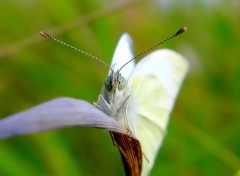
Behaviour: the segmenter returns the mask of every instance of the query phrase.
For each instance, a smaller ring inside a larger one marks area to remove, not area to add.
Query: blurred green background
[[[162,46],[176,50],[186,56],[191,64],[190,70],[184,83],[172,114],[166,139],[160,151],[151,175],[156,176],[160,175],[186,176],[235,175],[240,168],[240,31],[240,0],[227,1],[167,0],[132,1],[88,0],[80,1],[74,0],[62,1],[54,0],[50,1],[44,0],[1,0],[0,8],[0,119],[4,117],[57,97],[72,97],[92,102],[96,101],[105,77],[108,71],[103,65],[91,59],[43,38],[39,34],[39,30],[44,30],[59,39],[101,58],[109,64],[120,35],[124,32],[128,32],[133,38],[135,54],[171,35],[182,26],[188,26],[188,31],[182,35],[166,43]],[[106,131],[86,128],[72,128],[16,137],[0,141],[0,175],[20,176],[31,175],[37,176],[46,175],[52,176],[81,175],[123,175],[123,169],[117,148],[113,146],[110,136]]]

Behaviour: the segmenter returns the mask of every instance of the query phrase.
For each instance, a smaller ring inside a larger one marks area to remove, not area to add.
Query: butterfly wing
[[[114,70],[115,71],[119,70],[121,67],[131,59],[134,57],[132,53],[132,41],[130,37],[127,33],[124,33],[121,37],[115,50],[111,65],[111,66]],[[135,63],[133,62],[131,62],[125,66],[124,69],[121,70],[121,75],[126,79],[128,79],[131,73],[135,66]],[[110,72],[109,73],[110,75]]]
[[[142,175],[148,175],[153,165],[157,153],[165,135],[170,113],[172,109],[178,92],[184,77],[187,71],[188,65],[187,61],[180,55],[170,50],[166,49],[162,49],[157,51],[156,51],[147,56],[138,63],[130,77],[129,82],[128,82],[133,92],[133,96],[137,107],[137,116],[134,123],[135,125],[134,131],[137,138],[140,141],[142,148],[143,153],[147,159],[143,159],[143,168]]]

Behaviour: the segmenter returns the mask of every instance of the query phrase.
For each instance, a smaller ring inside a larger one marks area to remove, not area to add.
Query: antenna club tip
[[[43,31],[40,31],[40,35],[46,38],[51,38],[50,35]]]
[[[45,34],[45,32],[44,31],[40,31],[40,35],[44,36]]]
[[[185,26],[181,28],[177,31],[176,35],[177,35],[181,34],[187,30],[187,26],[186,28]]]

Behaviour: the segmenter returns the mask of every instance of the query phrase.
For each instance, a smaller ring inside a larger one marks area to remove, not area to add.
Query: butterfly
[[[107,129],[110,133],[121,154],[126,174],[133,175],[148,175],[152,168],[160,147],[166,134],[167,126],[172,109],[181,85],[188,69],[188,63],[186,59],[176,52],[168,49],[160,49],[153,52],[146,56],[136,64],[134,60],[135,58],[132,51],[132,41],[129,35],[126,33],[121,37],[114,54],[108,75],[105,79],[101,94],[99,95],[97,103],[93,106],[84,100],[78,100],[71,98],[59,98],[42,104],[20,113],[12,115],[0,121],[0,138],[8,137],[21,134],[58,128],[73,126],[87,126]],[[48,38],[52,37],[45,33],[41,34]],[[59,40],[51,38],[55,41]],[[69,45],[59,41],[65,45]],[[141,55],[144,51],[137,56]]]
[[[132,131],[141,144],[142,152],[144,154],[143,161],[142,175],[147,175],[153,166],[156,155],[161,145],[165,135],[170,113],[172,109],[181,84],[188,68],[188,63],[182,56],[175,52],[168,49],[163,49],[152,52],[141,60],[136,65],[134,61],[125,64],[134,57],[131,48],[132,42],[130,36],[127,34],[123,34],[117,46],[111,65],[111,69],[108,76],[105,81],[105,85],[101,94],[98,102],[100,109],[124,125]]]

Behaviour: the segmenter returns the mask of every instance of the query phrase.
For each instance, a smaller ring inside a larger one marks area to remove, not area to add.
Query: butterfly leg
[[[112,117],[113,113],[111,112],[113,112],[110,105],[108,103],[103,97],[102,95],[99,95],[98,100],[98,102],[93,104],[95,105],[95,106],[102,111],[108,115]]]
[[[110,135],[114,146],[117,146],[116,142],[115,142],[113,133],[111,132],[110,131]]]

